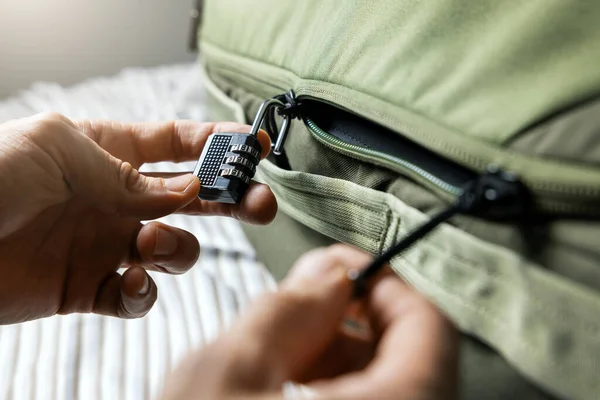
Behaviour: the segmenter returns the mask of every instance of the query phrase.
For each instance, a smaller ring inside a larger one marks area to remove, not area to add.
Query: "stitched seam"
[[[384,250],[383,249],[385,245],[385,237],[386,237],[389,230],[389,228],[391,224],[392,213],[390,208],[388,207],[386,211],[385,212],[384,223],[383,227],[388,227],[388,229],[383,228],[379,238],[378,253],[378,254],[382,254]],[[398,224],[396,225],[399,225],[399,221]],[[397,227],[396,230],[397,232]]]
[[[285,186],[287,189],[299,192],[303,194],[318,198],[323,198],[332,199],[336,201],[340,201],[357,207],[364,211],[374,214],[378,214],[380,211],[373,209],[369,208],[366,206],[357,203],[353,200],[337,197],[333,194],[325,193],[320,193],[318,196],[314,194],[316,191],[310,191],[304,188],[300,189],[289,186]]]
[[[315,197],[315,185],[313,185],[312,190],[305,187],[306,179],[301,182],[295,182],[300,184],[297,186],[290,182],[284,177],[275,176],[272,172],[266,171],[265,173],[271,176],[276,182],[280,186],[287,189],[305,194],[309,194],[311,197]],[[323,197],[336,200],[344,201],[352,204],[366,211],[376,214],[380,213],[381,209],[371,208],[363,204],[358,203],[358,200],[349,199],[340,197],[338,196],[346,196],[346,194],[342,192],[343,193],[319,193],[319,197]],[[323,176],[320,176],[322,178],[335,179]],[[385,205],[382,201],[381,206]],[[317,174],[313,176],[319,177]]]

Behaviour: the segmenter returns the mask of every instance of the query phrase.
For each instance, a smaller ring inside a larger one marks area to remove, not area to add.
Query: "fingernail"
[[[168,256],[173,255],[176,251],[178,246],[178,242],[177,238],[173,233],[162,228],[157,228],[156,239],[155,246],[153,254],[156,256]]]
[[[144,274],[144,283],[142,287],[138,292],[139,297],[140,296],[144,296],[148,294],[150,289],[150,282],[149,278],[147,274]]]
[[[165,180],[165,186],[169,191],[181,193],[186,191],[188,187],[192,185],[197,178],[192,175],[187,174]]]

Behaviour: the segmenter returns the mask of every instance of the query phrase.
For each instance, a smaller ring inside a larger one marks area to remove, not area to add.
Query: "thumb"
[[[305,374],[312,364],[317,360],[336,337],[346,310],[351,300],[352,286],[347,276],[347,268],[342,257],[338,257],[336,253],[328,250],[320,250],[308,254],[300,259],[287,279],[283,283],[279,292],[266,295],[249,310],[228,338],[231,346],[243,343],[242,348],[231,353],[236,354],[237,371],[235,380],[246,387],[261,388],[280,388],[284,382],[297,379]]]
[[[168,179],[148,177],[140,173],[130,164],[114,157],[89,138],[83,135],[78,134],[73,137],[63,170],[66,181],[73,193],[86,199],[103,211],[109,214],[115,214],[142,219],[155,219],[173,213],[193,201],[200,189],[200,182],[192,173]]]

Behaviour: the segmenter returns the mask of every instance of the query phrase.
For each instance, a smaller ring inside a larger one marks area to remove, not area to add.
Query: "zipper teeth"
[[[539,192],[544,192],[548,195],[552,196],[558,194],[562,194],[571,196],[590,197],[596,198],[600,196],[600,186],[578,185],[550,182],[546,180],[526,180],[527,185],[533,190]],[[427,132],[404,126],[400,131],[411,134],[409,137],[419,136],[428,138],[428,142],[437,146],[441,146],[448,156],[452,159],[461,161],[475,170],[482,171],[490,164],[490,161],[471,154],[466,153],[454,147],[443,144],[430,136]],[[305,97],[327,102],[339,108],[341,107],[335,101],[342,102],[346,100],[335,93],[327,90],[319,89],[311,91],[327,98],[332,99],[332,101],[324,100],[313,95],[306,95],[302,94],[306,89],[300,86],[297,91],[301,94],[297,97]],[[377,112],[376,110],[367,110],[383,120],[395,122],[386,116]],[[508,149],[506,153],[512,153]]]
[[[365,148],[347,143],[331,135],[320,128],[315,122],[310,119],[305,117],[306,122],[311,131],[320,142],[346,154],[347,155],[356,157],[358,155],[378,160],[382,160],[408,170],[425,179],[439,188],[455,196],[459,196],[463,190],[440,179],[419,167],[402,159],[374,150]]]
[[[535,191],[544,192],[548,195],[565,194],[571,196],[596,197],[600,196],[600,188],[594,187],[587,185],[573,185],[536,180],[526,181],[528,186]],[[442,147],[444,152],[452,159],[461,161],[475,170],[483,170],[489,163],[489,161],[460,150],[453,146],[442,144],[437,140],[426,132],[419,131],[420,135],[427,137],[429,142]],[[267,83],[257,78],[257,76],[248,70],[241,71],[229,64],[224,64],[219,61],[219,67],[233,74],[237,77],[244,75],[248,76],[250,80],[258,81],[277,90],[285,90],[283,82]],[[342,99],[338,94],[327,90],[310,88],[300,86],[295,89],[300,97],[314,98],[314,94],[306,95],[303,92],[308,91],[312,93],[317,93],[333,100],[338,100]],[[391,121],[386,115],[379,115],[375,110],[369,110],[385,120],[397,123],[397,121]],[[404,127],[402,131],[416,133],[415,129]],[[319,101],[328,101],[318,97]],[[507,155],[511,152],[507,150]]]
[[[553,213],[569,212],[578,213],[590,213],[599,216],[597,207],[584,206],[580,204],[582,199],[595,199],[600,197],[600,188],[584,184],[571,184],[549,182],[548,180],[528,179],[523,175],[524,182],[537,195],[553,197],[566,195],[574,198],[567,201],[560,199],[540,199],[539,203],[543,210]],[[283,81],[264,82],[256,75],[247,70],[241,71],[234,68],[229,64],[218,63],[221,71],[232,75],[237,79],[245,80],[249,84],[248,89],[257,88],[253,85],[258,81],[262,87],[257,90],[265,96],[269,96],[273,93],[263,88],[269,87],[276,91],[285,90]],[[482,170],[487,165],[487,161],[444,144],[443,148],[450,159],[461,160],[475,170]],[[320,101],[331,102],[341,98],[335,93],[322,89],[316,90],[312,88],[307,89],[300,85],[296,90],[300,97],[316,98]],[[325,145],[335,146],[329,144],[326,137],[313,135]],[[346,151],[347,155],[356,157],[353,151]],[[439,142],[428,135],[430,143]],[[314,97],[315,92],[327,98],[320,98]],[[404,129],[414,133],[415,129]],[[303,94],[308,90],[312,95]],[[386,120],[390,120],[386,116],[382,116]],[[325,99],[330,97],[331,101]],[[340,147],[339,151],[344,152]]]

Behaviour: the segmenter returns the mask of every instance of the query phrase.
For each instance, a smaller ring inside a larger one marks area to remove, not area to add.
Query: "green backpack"
[[[600,398],[600,222],[600,1],[531,0],[524,2],[488,0],[355,0],[351,1],[205,0],[198,40],[202,70],[205,75],[212,120],[232,120],[251,123],[262,101],[277,96],[290,108],[284,116],[292,123],[281,154],[262,162],[256,178],[270,185],[281,207],[275,222],[267,227],[244,227],[260,258],[278,278],[283,277],[296,258],[306,250],[336,242],[346,242],[378,255],[442,209],[454,204],[467,184],[502,169],[508,182],[516,177],[524,185],[526,196],[512,198],[489,213],[462,213],[439,227],[390,263],[397,274],[436,303],[464,332],[462,371],[464,399],[493,399]],[[499,193],[476,193],[493,201]]]

